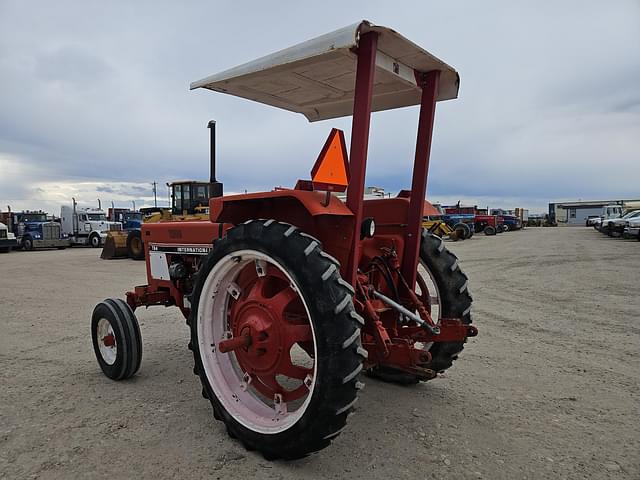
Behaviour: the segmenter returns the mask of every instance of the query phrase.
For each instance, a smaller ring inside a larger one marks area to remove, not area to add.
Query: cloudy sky
[[[368,2],[112,1],[0,1],[0,209],[43,208],[55,213],[74,195],[81,204],[110,203],[125,206],[135,199],[138,206],[152,202],[151,181],[160,182],[159,197],[166,198],[165,182],[175,179],[208,178],[208,119],[218,121],[218,172],[226,191],[265,190],[277,185],[292,186],[298,178],[308,178],[311,167],[332,126],[351,132],[348,118],[309,124],[303,116],[205,90],[188,91],[189,82],[363,19],[394,28],[456,68],[461,76],[460,99],[438,104],[428,194],[430,200],[507,207],[524,206],[543,212],[550,200],[640,197],[640,1],[568,1]],[[367,183],[394,191],[409,186],[418,108],[412,107],[373,115]]]

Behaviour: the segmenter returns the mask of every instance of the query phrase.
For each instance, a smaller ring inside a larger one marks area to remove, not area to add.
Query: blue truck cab
[[[140,230],[143,222],[142,218],[142,214],[139,212],[127,212],[122,214],[122,219],[121,221],[123,225],[123,229],[127,231],[134,230]]]
[[[68,236],[62,232],[60,223],[53,221],[48,221],[46,212],[40,211],[23,211],[19,212],[9,212],[9,230],[15,235],[19,248],[29,251],[39,248],[54,248],[63,249],[70,246],[70,240]]]
[[[519,217],[518,217],[514,215],[502,215],[504,222],[505,231],[510,231],[517,230],[521,228],[522,228],[522,223]]]

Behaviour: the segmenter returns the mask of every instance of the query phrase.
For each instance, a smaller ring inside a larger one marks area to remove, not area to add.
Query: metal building
[[[640,200],[634,199],[619,199],[615,200],[589,201],[563,202],[559,202],[549,203],[549,217],[551,221],[554,221],[561,225],[585,225],[586,221],[589,216],[599,216],[603,206],[608,205],[627,205],[625,204],[640,202]]]

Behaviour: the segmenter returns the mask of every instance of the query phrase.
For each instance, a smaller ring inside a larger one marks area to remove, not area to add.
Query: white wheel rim
[[[441,298],[437,284],[433,275],[422,259],[418,264],[418,273],[423,279],[429,292],[431,308],[431,317],[436,324],[440,324],[442,316],[442,309]],[[422,344],[422,350],[429,351],[434,342]],[[420,288],[416,283],[416,289],[419,296],[422,295]]]
[[[418,266],[418,273],[424,280],[430,295],[431,312],[431,316],[435,323],[439,325],[441,318],[442,307],[441,304],[441,299],[438,287],[434,277],[422,259],[420,260]],[[417,292],[420,296],[422,293],[419,289],[420,287],[416,284]]]
[[[303,381],[309,391],[294,411],[290,411],[286,404],[277,405],[268,403],[247,381],[234,352],[221,353],[217,347],[220,341],[227,339],[229,308],[236,277],[250,262],[266,262],[278,268],[286,277],[295,291],[300,292],[298,285],[282,265],[271,257],[255,250],[241,250],[228,255],[219,260],[210,272],[203,286],[198,306],[197,328],[199,353],[207,379],[216,396],[228,413],[243,426],[253,431],[264,434],[275,434],[287,430],[300,420],[308,407],[314,392],[317,374],[317,362],[314,362],[312,377]],[[317,359],[317,344],[312,322],[310,321],[313,343],[313,358]],[[300,295],[307,317],[311,318],[305,299]]]
[[[104,362],[108,365],[112,365],[115,363],[117,355],[117,344],[115,334],[110,322],[104,318],[98,320],[97,329],[97,340],[100,354]]]

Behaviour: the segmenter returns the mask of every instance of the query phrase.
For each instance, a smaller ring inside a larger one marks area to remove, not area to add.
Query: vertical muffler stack
[[[210,198],[220,197],[223,196],[223,183],[216,180],[216,149],[215,151],[216,143],[216,123],[214,119],[208,122],[208,127],[210,130],[210,183],[209,190]]]

